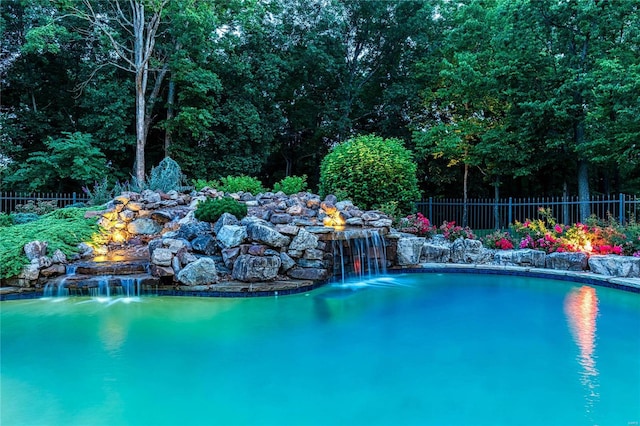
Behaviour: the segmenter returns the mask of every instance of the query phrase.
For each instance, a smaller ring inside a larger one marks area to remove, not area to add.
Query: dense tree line
[[[414,153],[424,194],[453,196],[534,195],[640,192],[640,6],[636,1],[486,0],[371,1],[344,0],[3,0],[0,6],[0,80],[0,174],[2,190],[73,190],[107,176],[111,180],[140,179],[167,154],[176,159],[190,178],[215,179],[222,176],[246,174],[260,177],[268,185],[287,175],[307,174],[312,187],[317,183],[320,162],[331,147],[355,135],[369,134],[402,139]]]

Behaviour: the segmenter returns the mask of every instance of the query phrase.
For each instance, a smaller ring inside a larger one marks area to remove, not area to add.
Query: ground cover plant
[[[68,256],[77,253],[77,244],[90,241],[100,231],[95,219],[84,219],[86,209],[76,208],[63,208],[44,215],[38,219],[27,223],[0,227],[0,278],[6,278],[18,275],[22,269],[29,261],[25,255],[23,249],[24,245],[32,241],[42,241],[48,243],[48,253],[52,253],[59,249]],[[6,217],[1,222],[6,224]]]

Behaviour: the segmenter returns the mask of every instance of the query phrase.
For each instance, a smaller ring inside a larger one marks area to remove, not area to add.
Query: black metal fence
[[[540,219],[538,208],[550,209],[551,214],[559,223],[570,224],[580,222],[580,206],[585,203],[589,205],[591,214],[603,220],[613,217],[621,224],[627,224],[631,221],[640,222],[640,197],[633,195],[618,194],[609,196],[605,195],[592,196],[589,201],[580,201],[577,196],[565,197],[512,198],[495,200],[491,199],[467,199],[467,225],[473,230],[488,229],[505,229],[516,221],[523,222],[528,219]],[[417,209],[435,225],[439,225],[444,221],[454,221],[458,224],[463,224],[463,216],[464,204],[462,199],[436,199],[430,198],[417,203]]]
[[[78,193],[74,192],[70,193],[29,193],[7,192],[0,192],[0,212],[9,213],[15,211],[17,205],[24,205],[31,201],[35,203],[42,201],[56,201],[58,207],[63,207],[80,202],[87,202],[89,199],[87,195],[83,193]]]

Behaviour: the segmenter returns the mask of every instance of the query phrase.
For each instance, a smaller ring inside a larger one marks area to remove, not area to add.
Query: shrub
[[[218,199],[208,199],[203,202],[199,202],[197,208],[194,213],[195,217],[200,221],[213,222],[217,221],[223,213],[229,213],[233,215],[237,218],[242,218],[246,216],[247,212],[247,207],[245,204],[241,203],[230,197],[225,197]]]
[[[322,197],[332,193],[336,195],[341,191],[345,192],[350,200],[360,207],[366,209],[374,208],[390,201],[397,201],[399,209],[404,212],[409,212],[420,195],[417,185],[416,171],[417,167],[410,153],[398,139],[386,139],[371,135],[358,137],[336,146],[323,160],[321,165],[320,184],[319,192]]]
[[[216,188],[220,185],[218,181],[214,180],[206,181],[208,180],[202,179],[193,179],[192,182],[193,186],[196,191],[199,191],[206,187],[215,188]]]
[[[179,191],[184,190],[186,179],[182,172],[178,163],[169,157],[165,157],[157,166],[152,168],[150,176],[147,179],[147,187],[152,190],[166,192],[174,190]]]
[[[397,226],[399,231],[410,233],[429,238],[433,236],[436,233],[437,229],[436,227],[431,225],[429,220],[420,213],[416,213],[418,214],[410,215],[405,218],[401,218]]]
[[[3,212],[1,213],[0,214],[0,228],[5,227],[12,226],[13,224],[13,222],[10,216]]]
[[[274,184],[273,191],[276,192],[281,191],[287,195],[296,194],[300,192],[306,191],[308,188],[306,180],[307,180],[307,175],[300,176],[288,176],[284,178],[280,181]]]
[[[33,213],[14,213],[10,215],[10,216],[14,225],[26,224],[27,223],[39,220],[40,218],[39,214]]]
[[[102,205],[114,198],[114,188],[109,189],[109,184],[106,177],[99,181],[95,182],[92,189],[83,186],[82,190],[89,198],[88,204],[94,206]]]
[[[250,193],[253,195],[266,192],[266,190],[262,185],[261,181],[256,178],[244,175],[239,176],[229,176],[221,178],[219,187],[216,189],[229,193],[236,193],[241,191]]]
[[[514,249],[514,244],[513,240],[511,236],[508,232],[502,232],[497,230],[492,233],[485,236],[482,240],[485,246],[490,249],[509,250]]]
[[[98,231],[96,219],[84,219],[86,209],[64,208],[43,216],[38,220],[13,226],[0,228],[0,272],[0,278],[7,278],[17,275],[29,261],[24,254],[23,248],[26,243],[37,240],[48,242],[48,253],[53,253],[58,248],[68,256],[77,252],[77,245],[81,242],[89,242]]]
[[[448,240],[453,242],[459,238],[470,239],[476,239],[476,237],[472,230],[468,227],[463,227],[455,224],[455,222],[445,222],[439,227],[439,231],[444,235],[444,237]]]
[[[57,200],[52,200],[46,201],[39,199],[35,200],[29,200],[24,204],[17,204],[15,207],[15,213],[27,213],[31,214],[42,215],[48,213],[57,209]]]
[[[388,202],[381,204],[377,206],[377,210],[378,210],[394,220],[402,215],[399,210],[397,201],[388,201]]]

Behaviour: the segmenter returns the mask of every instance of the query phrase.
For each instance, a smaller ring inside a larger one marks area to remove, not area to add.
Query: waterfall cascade
[[[365,279],[370,279],[377,276],[386,274],[387,263],[385,242],[383,237],[376,229],[368,230],[363,230],[351,231],[347,230],[337,232],[332,242],[334,273],[335,279],[344,282],[346,278]]]

